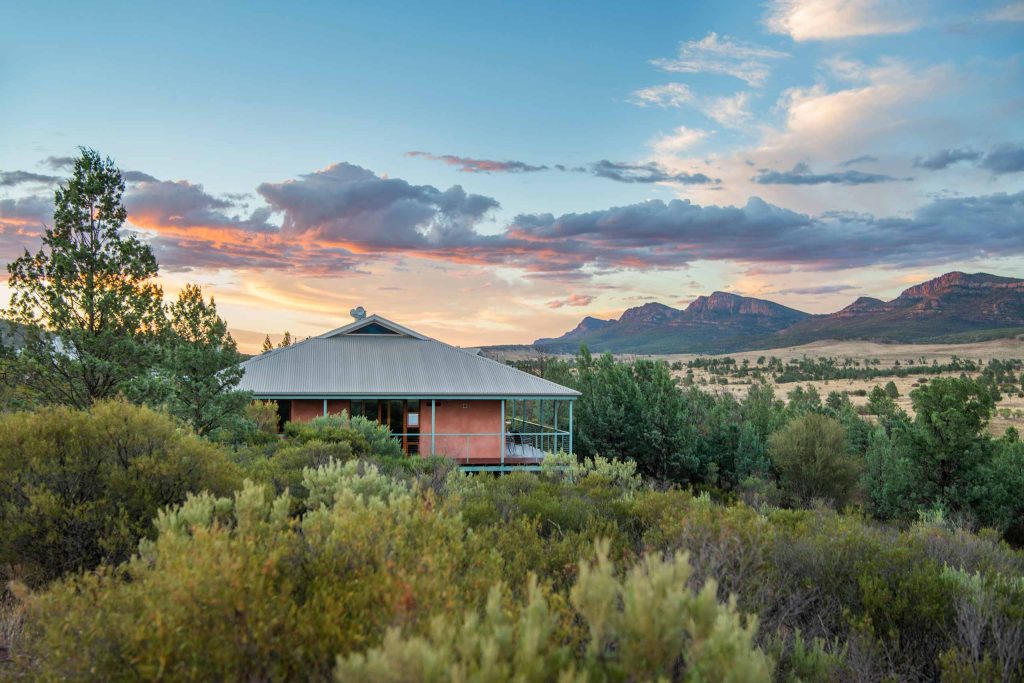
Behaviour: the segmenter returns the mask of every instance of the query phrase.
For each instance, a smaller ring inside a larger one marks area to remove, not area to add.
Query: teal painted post
[[[436,433],[435,424],[435,399],[431,399],[431,451],[430,455],[436,455],[435,446],[435,431]]]
[[[569,403],[569,453],[573,453],[573,407],[574,401],[570,400]]]
[[[554,426],[553,435],[553,446],[556,451],[561,450],[559,447],[559,437],[558,433],[559,429],[558,414],[558,400],[553,398],[553,409],[554,415],[553,422]]]
[[[505,401],[504,398],[501,402],[501,439],[500,443],[501,453],[501,464],[504,465],[505,461],[506,440],[505,437]]]
[[[323,399],[323,416],[326,417],[328,413],[327,412],[327,398]]]
[[[543,399],[538,399],[538,419],[537,421],[541,451],[547,452],[546,450],[544,434],[544,410]]]

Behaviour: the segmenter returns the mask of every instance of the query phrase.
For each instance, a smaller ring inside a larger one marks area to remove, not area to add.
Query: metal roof
[[[310,397],[393,397],[426,398],[437,397],[470,398],[493,397],[575,398],[579,392],[492,360],[427,337],[378,316],[374,315],[319,336],[257,356],[242,363],[244,375],[238,388],[264,398]],[[360,330],[373,324],[387,328],[395,334],[360,334]]]

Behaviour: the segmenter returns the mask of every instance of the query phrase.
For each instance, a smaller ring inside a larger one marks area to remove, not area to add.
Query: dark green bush
[[[218,447],[193,435],[185,426],[162,413],[118,401],[104,401],[85,411],[66,408],[46,408],[30,413],[16,413],[0,416],[0,563],[3,572],[35,586],[68,572],[126,560],[137,547],[139,539],[154,534],[152,521],[161,507],[181,503],[190,492],[208,490],[222,496],[241,484],[241,472]]]
[[[859,461],[850,455],[847,445],[846,432],[839,420],[809,411],[796,418],[771,437],[769,450],[773,464],[779,473],[780,485],[786,498],[793,504],[805,506],[815,499],[823,500],[840,507],[849,502],[854,494],[861,467]]]

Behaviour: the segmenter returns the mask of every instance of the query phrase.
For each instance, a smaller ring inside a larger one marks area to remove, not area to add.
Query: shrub
[[[285,435],[301,443],[315,440],[332,443],[345,442],[351,446],[354,454],[358,456],[399,457],[403,455],[401,444],[393,438],[388,428],[362,416],[350,417],[344,412],[338,415],[320,416],[306,422],[290,422],[285,425]]]
[[[841,507],[850,501],[859,473],[860,464],[848,454],[845,431],[841,423],[833,418],[815,413],[805,413],[790,422],[770,438],[770,453],[772,461],[779,473],[781,488],[790,501],[805,506],[813,499],[823,499]]]
[[[305,485],[319,506],[296,520],[288,516],[289,499],[271,496],[265,488],[249,484],[230,499],[204,494],[190,496],[184,505],[160,515],[156,540],[143,543],[138,556],[116,570],[108,568],[55,583],[48,591],[31,597],[27,604],[32,633],[29,653],[39,668],[36,677],[53,679],[136,680],[322,680],[330,676],[336,657],[379,644],[387,627],[403,627],[409,633],[425,633],[432,614],[480,605],[500,567],[498,556],[462,525],[459,516],[376,471],[352,462],[308,472]]]
[[[181,424],[162,413],[118,401],[104,401],[85,411],[59,407],[0,416],[0,563],[31,585],[41,584],[68,572],[126,560],[142,538],[153,534],[152,520],[160,508],[182,502],[190,492],[207,490],[223,495],[240,484],[240,473],[219,447],[199,439]]]
[[[472,611],[456,622],[438,616],[427,637],[403,637],[398,629],[390,629],[381,647],[339,659],[335,672],[335,681],[389,681],[510,680],[693,680],[770,681],[773,664],[755,645],[756,621],[744,622],[732,603],[718,604],[713,581],[697,593],[686,587],[691,572],[683,553],[668,562],[650,555],[619,579],[608,557],[608,543],[599,544],[596,560],[579,564],[579,577],[570,594],[572,607],[585,628],[583,643],[561,644],[558,615],[552,611],[535,579],[531,581],[526,604],[515,606],[516,618],[509,616],[501,586],[492,589],[483,617]]]
[[[244,411],[246,420],[252,424],[258,441],[269,441],[277,436],[279,427],[279,417],[276,403],[272,401],[261,401],[257,400],[249,403]]]
[[[280,494],[288,490],[291,495],[303,501],[309,494],[303,484],[303,473],[305,469],[321,467],[333,461],[346,462],[354,458],[351,445],[347,442],[308,441],[304,443],[285,444],[269,455],[255,457],[247,469],[248,475],[257,481],[270,484],[276,493]]]

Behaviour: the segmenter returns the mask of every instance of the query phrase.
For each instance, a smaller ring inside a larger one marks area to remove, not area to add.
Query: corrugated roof
[[[242,363],[244,374],[238,389],[266,397],[347,397],[394,396],[427,398],[432,397],[528,397],[572,398],[580,394],[576,391],[492,360],[426,337],[377,316],[370,316],[363,321],[290,346],[260,355]],[[374,322],[394,330],[399,334],[359,334],[357,330]]]

